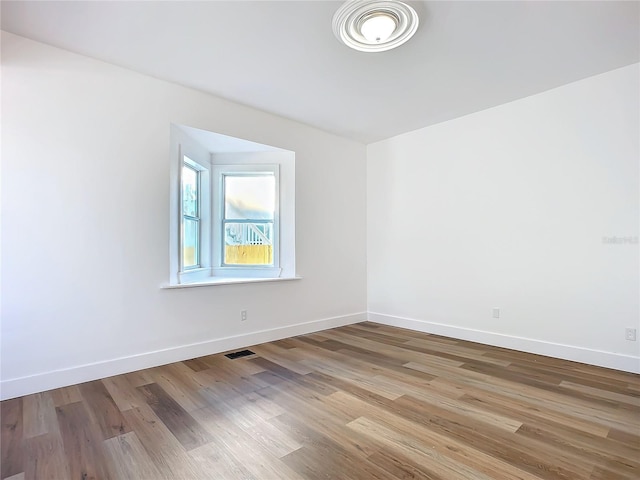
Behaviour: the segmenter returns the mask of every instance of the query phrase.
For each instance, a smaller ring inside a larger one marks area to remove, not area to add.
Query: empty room
[[[270,1],[1,1],[0,480],[238,479],[633,480],[640,475],[640,1]]]

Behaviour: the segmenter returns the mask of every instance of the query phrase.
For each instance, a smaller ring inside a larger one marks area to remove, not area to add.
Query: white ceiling
[[[273,152],[275,151],[282,152],[286,150],[275,147],[221,134],[203,130],[183,125],[174,124],[172,125],[183,132],[198,144],[205,148],[209,153],[243,153],[266,152]]]
[[[330,22],[341,1],[221,1],[39,2],[2,0],[2,29],[7,31],[191,87],[367,143],[451,119],[640,61],[640,2],[587,1],[551,2],[419,1],[410,3],[417,11],[422,22],[414,38],[396,50],[379,53],[364,53],[350,50],[335,39]]]

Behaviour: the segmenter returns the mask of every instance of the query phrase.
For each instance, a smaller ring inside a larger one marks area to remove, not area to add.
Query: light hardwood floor
[[[636,375],[369,323],[364,323],[251,347],[256,355],[232,360],[218,354],[2,402],[1,479],[285,479],[634,479],[640,478],[640,377]]]

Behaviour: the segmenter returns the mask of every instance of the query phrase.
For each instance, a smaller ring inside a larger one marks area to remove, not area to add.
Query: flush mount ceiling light
[[[419,22],[417,14],[413,8],[399,1],[389,0],[385,1],[377,0],[352,0],[345,3],[337,10],[333,18],[333,30],[337,38],[351,48],[366,52],[376,52],[385,51],[400,46],[411,38],[417,30]]]

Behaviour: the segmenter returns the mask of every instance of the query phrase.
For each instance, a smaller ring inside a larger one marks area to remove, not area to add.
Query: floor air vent
[[[234,359],[251,355],[255,355],[253,354],[255,353],[249,350],[243,350],[241,351],[235,352],[227,354],[225,356],[230,359]]]

